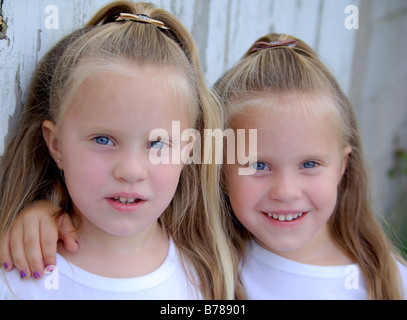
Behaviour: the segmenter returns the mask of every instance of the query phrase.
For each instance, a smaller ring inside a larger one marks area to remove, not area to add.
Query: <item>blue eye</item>
[[[305,169],[311,169],[316,167],[319,165],[316,162],[312,161],[307,161],[309,162],[306,162],[301,166]]]
[[[164,142],[160,141],[153,141],[148,144],[147,149],[162,149],[167,145]]]
[[[263,171],[270,170],[272,169],[266,164],[262,162],[257,162],[252,165],[253,166],[255,170],[259,171]]]
[[[102,145],[112,145],[114,144],[111,139],[107,138],[109,137],[102,136],[98,136],[100,137],[97,137],[93,139],[97,144]]]

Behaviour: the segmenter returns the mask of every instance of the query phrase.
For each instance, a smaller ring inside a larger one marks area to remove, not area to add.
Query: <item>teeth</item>
[[[114,200],[118,201],[124,204],[129,204],[134,203],[136,199],[134,198],[117,197],[116,197],[114,197]]]
[[[303,213],[293,214],[284,215],[280,215],[269,213],[267,213],[267,215],[275,220],[282,221],[282,222],[287,221],[292,221],[297,219],[301,217],[302,217]]]

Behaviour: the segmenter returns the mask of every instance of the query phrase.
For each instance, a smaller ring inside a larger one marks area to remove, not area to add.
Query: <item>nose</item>
[[[269,197],[270,199],[286,203],[296,200],[301,197],[302,191],[301,193],[301,188],[300,184],[298,180],[295,176],[290,174],[281,172],[282,173],[275,173],[271,186],[269,193]]]
[[[121,156],[118,160],[114,168],[114,175],[115,179],[129,183],[133,183],[141,181],[146,179],[148,171],[148,163],[144,157],[140,155],[126,153]]]

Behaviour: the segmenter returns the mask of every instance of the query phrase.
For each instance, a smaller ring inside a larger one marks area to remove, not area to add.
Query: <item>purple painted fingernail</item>
[[[9,267],[8,263],[3,263],[4,269],[8,269]]]
[[[46,266],[45,271],[45,273],[52,273],[56,268],[56,266],[51,265],[47,265],[49,266]]]
[[[39,272],[34,272],[33,275],[35,279],[37,279],[41,277],[41,273]]]
[[[22,270],[21,269],[20,274],[21,279],[23,279],[28,275]]]

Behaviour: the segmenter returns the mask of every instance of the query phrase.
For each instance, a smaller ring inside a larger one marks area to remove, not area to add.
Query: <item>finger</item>
[[[62,241],[65,248],[66,249],[71,252],[75,252],[79,249],[77,233],[76,234],[76,229],[70,216],[66,213],[64,213],[59,219],[59,237]]]
[[[9,271],[13,269],[13,262],[10,250],[10,231],[8,231],[5,235],[2,241],[0,249],[0,260],[4,269],[4,270]]]
[[[37,217],[29,218],[32,216],[26,216],[23,220],[23,230],[24,248],[26,259],[32,275],[36,279],[41,279],[44,274],[44,267],[42,250],[42,246],[40,234],[41,230],[41,221]]]
[[[24,248],[28,263],[32,274],[35,279],[41,279],[44,274],[44,260],[47,266],[50,264],[55,265],[56,255],[56,246],[58,239],[58,229],[56,219],[53,213],[58,209],[47,202],[43,201],[39,201],[20,215],[23,225]],[[45,251],[46,257],[42,257]]]
[[[16,267],[19,269],[21,279],[28,279],[31,275],[30,269],[28,265],[28,261],[27,261],[24,248],[23,227],[22,223],[14,223],[10,231],[10,250],[14,265]]]
[[[47,202],[40,201],[33,205],[31,209],[31,214],[25,215],[24,222],[25,250],[29,265],[34,278],[41,279],[44,274],[44,266],[52,265],[56,265],[56,257],[58,237],[58,230],[57,221],[54,214],[58,209]]]
[[[58,228],[57,223],[54,217],[47,216],[40,220],[40,237],[42,253],[43,260],[46,267],[50,265],[55,266],[56,264],[56,259],[58,236]]]

